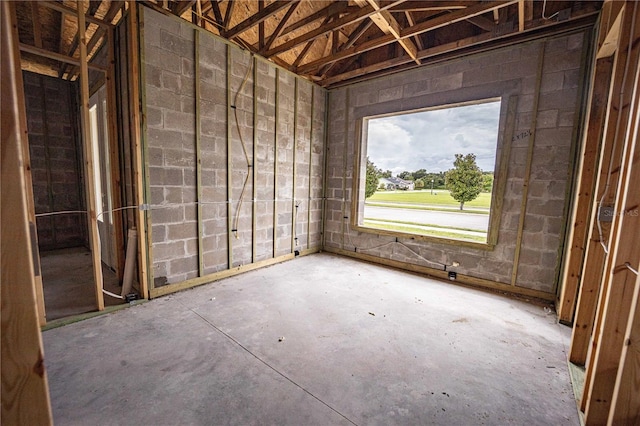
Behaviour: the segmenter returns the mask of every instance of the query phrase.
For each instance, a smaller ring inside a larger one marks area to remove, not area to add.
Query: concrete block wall
[[[327,203],[324,244],[326,249],[339,249],[429,267],[435,267],[423,259],[450,265],[455,261],[461,265],[453,270],[463,275],[502,284],[511,284],[521,204],[523,198],[528,145],[531,135],[535,135],[533,159],[519,262],[514,291],[523,288],[550,294],[555,294],[563,234],[563,225],[566,221],[567,189],[571,182],[573,163],[572,153],[577,143],[574,134],[580,98],[579,88],[583,55],[585,32],[578,32],[474,54],[330,91],[328,112]],[[362,211],[353,195],[357,126],[362,117],[497,96],[503,98],[498,145],[498,159],[504,146],[507,99],[517,97],[515,128],[507,172],[503,207],[499,225],[498,242],[492,250],[404,238],[398,240],[408,247],[399,244],[380,245],[395,241],[395,237],[379,235],[374,232],[357,232],[351,228],[351,209],[353,204]],[[538,66],[542,54],[543,61],[535,132],[532,128]]]
[[[143,24],[144,129],[150,212],[152,272],[155,286],[182,282],[231,268],[290,254],[296,249],[295,236],[300,249],[321,248],[321,203],[323,171],[324,123],[326,91],[261,59],[255,59],[245,51],[184,21],[141,7]],[[197,161],[201,164],[200,186],[197,177]],[[197,239],[200,231],[202,248]]]
[[[55,212],[85,210],[81,161],[82,155],[76,132],[78,127],[77,88],[76,83],[23,71],[33,188],[36,214]],[[38,245],[41,250],[50,250],[88,245],[84,215],[80,213],[69,213],[52,216],[37,217]]]

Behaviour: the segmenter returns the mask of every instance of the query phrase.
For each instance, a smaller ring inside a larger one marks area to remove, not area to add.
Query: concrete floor
[[[114,313],[43,332],[54,419],[57,425],[163,425],[168,424],[387,425],[391,424],[494,425],[579,425],[566,359],[571,329],[555,323],[554,314],[538,306],[328,254],[316,254],[161,298]]]
[[[95,298],[95,291],[91,253],[88,249],[82,247],[43,252],[40,259],[45,303],[46,320],[50,321],[97,310]],[[116,274],[110,269],[103,265],[102,272],[105,289],[119,295],[121,290]],[[125,303],[121,300],[104,294],[105,306],[110,306]]]

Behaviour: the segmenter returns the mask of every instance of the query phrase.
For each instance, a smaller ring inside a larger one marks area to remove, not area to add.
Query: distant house
[[[384,184],[386,190],[414,190],[414,182],[412,181],[404,180],[400,178],[396,177],[392,177],[386,178],[383,177],[379,179],[378,187]]]

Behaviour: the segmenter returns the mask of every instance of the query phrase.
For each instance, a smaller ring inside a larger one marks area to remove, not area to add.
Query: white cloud
[[[451,168],[456,153],[466,154],[471,153],[476,154],[478,166],[484,170],[494,170],[500,105],[500,101],[482,104],[413,113],[373,119],[369,119],[368,140],[368,156],[382,170],[391,170],[396,174],[405,170],[414,171],[423,168],[430,172],[446,171]]]

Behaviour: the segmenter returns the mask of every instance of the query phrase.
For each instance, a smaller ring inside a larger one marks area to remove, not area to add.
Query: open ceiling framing
[[[472,49],[487,48],[524,39],[532,34],[593,20],[602,5],[602,1],[545,1],[523,0],[478,1],[426,0],[360,0],[340,1],[318,0],[147,0],[139,2],[169,14],[177,15],[235,43],[325,87],[334,87],[440,60]],[[17,9],[24,69],[68,79],[77,79],[78,68],[73,64],[78,61],[77,21],[74,17],[76,1],[57,1],[21,2]],[[118,22],[128,6],[128,2],[111,0],[81,1],[86,12],[89,61],[106,41],[106,29]]]

